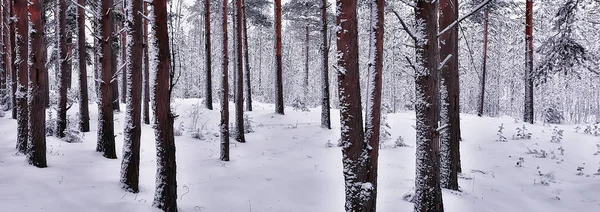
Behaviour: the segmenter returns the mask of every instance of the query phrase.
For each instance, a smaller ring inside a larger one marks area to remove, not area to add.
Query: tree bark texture
[[[227,0],[223,0],[223,4],[222,25],[222,36],[223,40],[222,47],[222,58],[223,56],[222,65],[221,88],[221,105],[220,136],[220,159],[223,161],[230,161],[229,152],[229,97],[228,68],[229,64],[228,47],[227,19]]]
[[[15,63],[17,67],[18,86],[16,94],[17,120],[17,150],[22,153],[26,153],[28,133],[28,105],[27,101],[28,83],[28,62],[29,30],[28,7],[28,0],[15,0],[14,3],[15,13],[17,20],[16,27],[16,44],[15,42],[16,54]]]
[[[108,12],[112,9],[114,2],[113,0],[103,0],[101,8],[101,38],[101,54],[100,56],[101,66],[99,70],[101,76],[100,89],[100,102],[98,118],[98,142],[97,151],[102,152],[105,158],[116,159],[114,124],[114,114],[113,116],[114,98],[113,94],[114,87],[112,82],[115,70],[114,62],[115,57],[113,45],[114,43],[114,16],[112,12]]]
[[[275,113],[283,115],[284,113],[284,105],[283,92],[282,65],[282,36],[281,32],[282,28],[282,15],[281,0],[274,0],[275,5],[274,10],[275,8],[275,39],[276,37],[275,46],[275,74],[276,78],[275,87]]]

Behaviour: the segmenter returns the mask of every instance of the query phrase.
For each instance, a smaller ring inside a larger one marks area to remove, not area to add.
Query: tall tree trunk
[[[263,95],[262,76],[262,60],[263,52],[262,41],[263,39],[262,32],[258,40],[259,41],[258,46],[259,55],[258,58],[259,58],[258,65],[258,93],[261,97]]]
[[[121,53],[121,65],[120,63],[119,69],[121,72],[121,103],[126,103],[127,95],[127,70],[126,66],[129,66],[126,64],[127,58],[127,31],[125,27],[125,21],[120,21],[119,25],[121,29],[120,39],[121,39],[120,45]],[[122,1],[121,9],[120,7],[122,13],[125,14],[125,10],[126,4],[130,3],[127,1],[133,1],[131,0],[124,0],[125,1]]]
[[[150,104],[150,99],[149,74],[150,76],[149,69],[150,64],[149,61],[149,54],[148,50],[149,48],[148,35],[149,37],[148,28],[148,20],[144,18],[144,24],[143,28],[144,32],[144,47],[143,52],[144,56],[143,60],[144,64],[144,76],[143,89],[144,89],[143,93],[144,97],[143,102],[143,118],[144,124],[150,124],[150,117],[149,112]],[[144,4],[144,15],[149,16],[148,6],[146,2]]]
[[[443,188],[454,190],[458,190],[458,163],[459,157],[458,148],[460,135],[458,130],[460,126],[459,119],[459,112],[458,107],[459,103],[458,95],[459,91],[458,86],[458,41],[458,28],[454,27],[440,36],[440,59],[450,58],[444,67],[440,67],[442,76],[440,91],[441,104],[440,117],[440,124],[447,127],[440,132],[440,181]],[[457,20],[458,8],[458,4],[457,0],[440,0],[440,9],[439,28],[444,29]]]
[[[28,95],[29,101],[29,131],[28,138],[29,142],[27,150],[27,159],[28,163],[40,168],[47,167],[46,155],[45,112],[45,93],[43,84],[46,83],[47,71],[45,66],[46,60],[46,48],[44,40],[44,33],[45,15],[43,7],[43,0],[31,0],[29,6],[30,20],[32,28],[31,37],[31,48],[29,76],[29,91]]]
[[[79,63],[79,80],[80,86],[79,91],[80,91],[79,114],[80,114],[79,121],[79,127],[80,131],[85,132],[89,132],[89,111],[88,107],[89,105],[88,101],[87,70],[86,38],[85,31],[85,8],[78,7],[78,14],[77,18],[78,24],[78,41]],[[78,0],[78,4],[84,7],[85,5],[85,0]]]
[[[242,0],[236,0],[236,9],[235,11],[236,21],[235,25],[237,25],[236,30],[236,62],[235,64],[237,68],[236,73],[237,78],[236,85],[236,121],[236,130],[235,135],[236,141],[241,143],[245,143],[244,127],[243,100],[243,59],[242,54],[243,50],[242,45],[243,45],[242,32],[242,12]]]
[[[526,61],[525,68],[526,66],[525,75],[525,89],[524,112],[524,121],[532,124],[534,123],[534,108],[533,101],[534,103],[533,88],[533,79],[531,75],[533,71],[533,0],[526,0],[526,40]]]
[[[119,96],[119,71],[122,71],[118,65],[119,45],[119,36],[116,35],[110,39],[111,55],[109,55],[111,58],[111,65],[110,63],[112,73],[111,78],[112,84],[111,82],[112,96],[112,108],[116,111],[120,111]],[[112,30],[115,35],[119,31],[116,30],[118,25],[115,21],[116,17],[113,13],[111,20]],[[112,7],[113,11],[115,6]]]
[[[65,135],[65,132],[67,128],[67,96],[69,85],[69,74],[71,71],[71,54],[68,47],[71,45],[72,41],[71,33],[67,29],[67,19],[66,14],[68,6],[67,4],[67,0],[57,0],[58,20],[57,30],[58,34],[59,58],[60,65],[58,77],[59,94],[56,129],[56,136],[62,139]]]
[[[480,95],[478,109],[478,116],[482,117],[484,112],[485,94],[486,81],[487,67],[487,57],[488,45],[489,23],[489,9],[487,8],[485,9],[484,10],[484,35],[483,52],[483,56],[482,73]]]
[[[100,102],[98,118],[98,142],[97,151],[102,152],[104,157],[111,159],[116,159],[115,141],[113,112],[114,100],[114,85],[111,81],[114,75],[115,56],[113,44],[117,38],[113,37],[115,27],[114,22],[114,14],[109,11],[113,8],[114,0],[103,0],[101,8],[101,26],[102,30],[101,51],[101,68],[99,69],[101,77],[100,88]]]
[[[138,14],[143,14],[143,0],[128,0],[126,3],[128,8],[126,12],[128,28],[127,43],[126,52],[128,52],[126,63],[127,75],[126,123],[124,131],[123,156],[121,171],[121,177],[120,181],[125,190],[135,193],[139,192],[139,174],[140,152],[141,120],[142,75],[144,39],[143,32],[143,17]]]
[[[417,68],[415,80],[417,100],[415,104],[416,118],[416,167],[415,190],[415,212],[441,212],[444,210],[442,200],[442,194],[440,186],[439,165],[439,143],[437,129],[439,113],[437,108],[438,102],[438,66],[439,62],[437,53],[438,51],[438,38],[437,40],[438,25],[437,21],[438,13],[437,3],[430,0],[418,0],[415,9],[415,19],[422,22],[422,26],[417,27],[416,35],[424,35],[417,38],[416,49],[416,68]]]
[[[276,93],[275,94],[275,113],[283,115],[284,113],[284,107],[283,90],[282,67],[282,36],[281,32],[282,24],[281,9],[282,11],[281,4],[281,0],[274,0],[275,6],[275,35],[276,39],[275,46],[275,73],[276,77],[275,88]]]
[[[223,4],[222,11],[223,9],[222,20],[222,36],[223,40],[222,47],[222,60],[221,93],[221,109],[220,132],[220,159],[223,161],[230,161],[229,154],[229,103],[228,96],[229,98],[228,69],[229,62],[228,49],[228,44],[227,21],[227,12],[228,2],[227,0],[223,0]]]
[[[177,212],[177,193],[176,170],[176,150],[173,129],[174,117],[171,111],[170,99],[171,95],[172,78],[174,73],[170,73],[170,64],[169,36],[167,26],[167,0],[156,0],[152,3],[154,15],[153,29],[155,28],[157,56],[158,60],[155,75],[153,111],[155,111],[155,128],[157,155],[157,164],[156,187],[153,206],[158,208],[166,212]]]
[[[246,5],[245,0],[242,0],[242,12],[243,30],[244,54],[245,70],[245,74],[244,78],[245,78],[246,106],[246,110],[248,111],[252,111],[252,95],[250,70],[249,53],[247,26],[247,22]]]
[[[1,24],[0,29],[2,32],[3,53],[3,59],[2,57],[4,67],[4,71],[1,76],[3,83],[1,88],[3,93],[1,93],[3,100],[7,107],[7,109],[13,107],[10,96],[10,82],[9,78],[12,71],[11,60],[12,62],[12,55],[10,39],[12,32],[9,27],[10,23],[10,10],[11,0],[2,0],[3,5],[2,10],[2,16],[0,17],[2,20],[2,26]]]
[[[233,103],[236,103],[238,99],[237,96],[237,80],[238,82],[237,67],[236,63],[237,61],[237,41],[237,36],[236,34],[238,25],[237,24],[237,16],[236,18],[237,12],[237,3],[235,3],[239,0],[232,0],[232,10],[233,10],[231,14],[232,18],[232,28],[234,39],[232,39],[233,43],[233,59],[234,63],[232,73],[233,81],[232,85],[233,99]]]
[[[369,56],[371,63],[368,64],[367,101],[366,99],[365,141],[368,143],[367,149],[369,156],[368,172],[366,181],[370,183],[373,187],[365,206],[367,211],[372,212],[376,212],[377,186],[377,180],[379,148],[380,137],[381,115],[382,76],[383,60],[384,24],[384,0],[371,0],[370,3],[371,16],[369,48],[370,55]]]
[[[16,13],[17,22],[16,26],[17,40],[15,47],[17,52],[15,62],[16,60],[18,75],[18,87],[16,96],[17,118],[18,129],[17,130],[17,150],[22,153],[26,152],[28,133],[28,105],[27,101],[28,83],[28,57],[29,35],[28,4],[28,0],[15,0],[14,5]]]
[[[327,18],[328,4],[327,0],[321,0],[321,33],[322,41],[320,49],[322,58],[322,100],[321,123],[321,127],[331,129],[330,106],[330,98],[329,75],[329,55],[328,32],[328,22]]]
[[[211,31],[210,26],[211,22],[210,13],[210,0],[205,0],[205,6],[204,4],[205,12],[205,39],[206,37],[205,46],[205,69],[206,73],[205,92],[205,105],[208,110],[213,110],[212,97],[212,68],[211,45]]]
[[[306,105],[308,104],[309,83],[309,37],[309,27],[307,23],[305,27],[306,28],[305,47],[305,67],[304,83],[303,81],[304,87],[304,100],[303,100]]]
[[[17,98],[16,94],[17,88],[17,73],[19,68],[16,62],[18,60],[17,49],[16,36],[17,38],[17,23],[14,19],[10,21],[10,36],[11,52],[12,57],[11,58],[11,86],[12,118],[17,120]],[[10,16],[11,18],[17,16],[17,11],[16,4],[15,0],[8,0],[10,4],[11,11]]]

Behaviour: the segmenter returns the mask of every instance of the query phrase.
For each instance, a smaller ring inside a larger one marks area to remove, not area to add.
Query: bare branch
[[[399,20],[404,29],[411,38],[416,42],[418,41],[417,37],[414,34],[408,27],[401,17],[400,16],[396,11],[392,9],[392,11]]]
[[[454,27],[465,19],[469,17],[477,12],[489,3],[492,0],[487,0],[476,6],[476,8],[475,9],[466,15],[455,21],[446,27],[446,28],[439,32],[437,36],[439,37],[446,32]]]

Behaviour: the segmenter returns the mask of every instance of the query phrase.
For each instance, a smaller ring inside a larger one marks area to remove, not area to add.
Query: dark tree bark
[[[369,59],[372,63],[368,64],[368,69],[369,73],[367,87],[367,95],[365,129],[365,139],[368,143],[367,151],[369,154],[368,172],[366,181],[370,183],[373,187],[369,196],[364,204],[365,211],[376,212],[377,186],[377,178],[380,135],[381,117],[382,74],[383,62],[384,22],[384,6],[385,0],[370,0],[371,11],[370,30],[371,36],[369,50],[370,54]]]
[[[459,100],[458,95],[459,91],[458,52],[458,28],[454,27],[439,37],[440,41],[440,59],[450,58],[444,67],[440,67],[442,76],[440,92],[441,103],[440,120],[441,126],[448,126],[440,132],[440,174],[441,186],[447,189],[458,190],[458,163],[460,155],[458,146],[460,137],[459,108]],[[458,0],[440,0],[440,16],[439,21],[440,29],[444,29],[457,20],[458,8]]]
[[[526,38],[526,59],[525,82],[525,89],[524,112],[524,121],[532,124],[534,123],[534,108],[533,101],[534,103],[533,88],[533,79],[531,75],[533,72],[533,9],[533,0],[526,0]]]
[[[143,28],[144,32],[144,47],[143,52],[144,56],[143,60],[144,64],[144,79],[143,86],[144,92],[143,90],[144,95],[143,106],[143,118],[144,124],[150,124],[150,114],[149,116],[150,101],[149,72],[149,65],[150,67],[148,50],[149,46],[148,39],[148,20],[144,18],[144,24]],[[144,14],[148,17],[148,7],[147,3],[144,3]]]
[[[127,40],[126,35],[127,37],[127,31],[123,29],[125,29],[125,23],[126,22],[122,21],[117,24],[120,26],[121,30],[120,38],[121,60],[121,65],[119,66],[119,70],[121,70],[121,103],[126,103],[127,87],[127,69],[125,63],[126,65],[127,57]],[[122,2],[121,11],[124,15],[125,13],[125,6],[130,0],[125,0],[123,1]]]
[[[236,74],[237,78],[236,85],[236,114],[235,112],[236,117],[235,140],[241,143],[245,143],[244,127],[244,123],[243,104],[244,104],[243,97],[243,59],[242,55],[243,51],[242,44],[243,46],[242,31],[243,33],[242,26],[242,0],[236,0],[236,9],[235,11],[236,21],[235,25],[237,25],[236,30],[236,64]]]
[[[276,39],[275,46],[275,73],[276,77],[275,88],[276,93],[275,96],[275,113],[283,115],[284,113],[283,87],[282,70],[282,36],[281,32],[282,24],[282,13],[281,0],[274,0],[275,6],[275,35]]]
[[[208,110],[213,110],[212,97],[212,66],[211,43],[211,35],[210,26],[211,22],[210,13],[210,0],[205,0],[204,4],[205,12],[205,51],[205,70],[206,74],[205,91],[205,105]]]
[[[156,48],[158,52],[157,59],[158,57],[154,86],[154,98],[153,111],[155,111],[155,128],[157,155],[156,189],[153,204],[153,206],[158,208],[166,212],[177,212],[177,193],[176,170],[176,150],[173,129],[174,116],[171,111],[170,101],[171,95],[172,78],[174,73],[170,73],[169,36],[167,26],[167,0],[155,0],[152,4],[155,17],[154,27],[156,38]]]
[[[247,20],[246,7],[245,0],[242,0],[242,11],[243,31],[244,53],[245,73],[245,77],[244,75],[245,80],[246,104],[245,103],[247,112],[248,111],[252,111],[252,96],[250,68],[249,56],[249,52],[247,27]]]
[[[101,63],[101,67],[99,70],[101,76],[100,89],[100,102],[98,118],[98,142],[97,151],[102,152],[105,158],[116,159],[114,127],[113,112],[114,100],[113,92],[114,84],[111,84],[114,74],[115,56],[113,45],[115,39],[114,35],[114,14],[109,11],[113,8],[114,0],[103,0],[101,8],[101,26],[102,30],[101,51],[100,59]],[[118,104],[118,98],[116,103]]]
[[[143,14],[143,0],[129,0],[125,3],[129,5],[126,12],[128,21],[125,23],[129,25],[128,37],[132,40],[128,41],[126,50],[129,54],[126,61],[127,65],[127,78],[126,121],[127,123],[124,130],[123,159],[121,169],[121,177],[120,181],[125,190],[135,193],[139,192],[139,174],[140,152],[141,120],[142,75],[144,39],[143,32],[143,17],[139,14]]]
[[[478,117],[482,117],[484,112],[485,94],[486,81],[487,67],[487,57],[488,45],[489,23],[489,9],[486,8],[484,12],[484,29],[483,54],[482,75],[480,93],[481,91],[480,96],[478,108]]]
[[[13,119],[17,119],[17,98],[16,94],[17,88],[17,73],[19,68],[16,62],[18,58],[17,56],[16,29],[18,21],[10,20],[10,36],[11,52],[12,57],[11,58],[11,87],[12,117]],[[17,12],[14,0],[8,0],[10,4],[10,17],[16,17]]]
[[[330,108],[330,98],[329,75],[329,55],[328,32],[328,25],[327,16],[328,4],[327,0],[321,0],[321,31],[322,43],[320,48],[322,59],[322,100],[321,123],[321,127],[331,129]]]
[[[46,48],[44,40],[44,24],[45,22],[43,4],[43,0],[31,0],[29,8],[30,17],[30,21],[32,25],[31,40],[32,51],[30,56],[31,64],[29,72],[29,112],[29,132],[28,137],[29,143],[27,149],[27,159],[28,163],[40,168],[47,167],[46,155],[45,110],[45,93],[43,84],[46,83],[47,71],[45,66],[46,60]]]
[[[89,112],[87,77],[86,41],[85,28],[85,8],[78,7],[78,15],[77,19],[78,23],[78,41],[79,63],[79,80],[80,86],[79,90],[80,94],[79,113],[80,114],[79,121],[79,127],[80,131],[85,132],[89,132]],[[78,0],[78,4],[85,7],[85,0]]]
[[[106,55],[111,57],[110,68],[112,72],[111,78],[112,84],[111,82],[112,96],[112,108],[116,111],[120,111],[119,96],[119,80],[117,80],[119,77],[118,57],[119,53],[119,35],[115,35],[110,38],[110,41],[111,55]],[[116,34],[117,25],[115,22],[115,15],[111,14],[110,22],[112,26],[112,34]],[[110,12],[113,13],[114,11]],[[113,1],[114,4],[114,0]]]
[[[70,46],[72,42],[72,38],[71,34],[67,29],[67,19],[66,14],[68,6],[67,4],[67,0],[57,0],[57,4],[59,4],[58,11],[58,18],[59,18],[57,27],[58,27],[57,31],[59,32],[59,58],[60,66],[58,78],[59,94],[56,129],[56,136],[60,138],[64,138],[67,125],[67,96],[69,85],[69,77],[71,70],[71,55],[69,46]]]
[[[305,43],[305,59],[304,82],[303,80],[304,88],[304,100],[303,100],[305,104],[308,104],[309,82],[309,46],[310,42],[309,33],[309,27],[307,23],[305,27],[306,28]]]
[[[28,53],[29,35],[28,4],[28,0],[14,0],[14,7],[16,12],[15,14],[17,19],[16,28],[16,33],[18,34],[15,45],[17,54],[15,60],[17,65],[18,77],[18,87],[16,96],[17,118],[18,129],[17,130],[17,150],[22,153],[26,152],[28,133],[28,105],[27,101],[28,83]]]
[[[227,6],[228,8],[227,0],[223,0],[222,31],[223,42],[222,45],[222,58],[223,56],[222,64],[221,101],[221,109],[220,132],[220,159],[223,161],[230,161],[229,154],[229,103],[228,98],[229,94],[228,73],[229,58],[228,53],[228,44],[227,21]]]
[[[439,165],[439,143],[437,129],[439,114],[437,106],[439,101],[438,96],[438,38],[437,40],[438,25],[437,21],[438,13],[437,3],[430,0],[417,0],[415,11],[415,19],[422,22],[422,27],[417,27],[416,34],[425,35],[416,42],[416,75],[415,80],[417,100],[415,104],[416,118],[416,167],[415,190],[415,197],[414,212],[443,212],[442,194],[440,186]]]
[[[9,78],[12,71],[11,60],[12,62],[12,55],[10,39],[12,33],[9,26],[10,24],[10,10],[11,0],[2,0],[3,5],[2,10],[2,14],[0,18],[2,21],[2,26],[1,24],[0,29],[2,32],[2,36],[3,50],[2,48],[3,55],[2,62],[4,70],[1,77],[2,79],[2,85],[0,88],[3,91],[0,94],[3,98],[4,103],[8,106],[7,108],[13,107],[10,96],[10,82]]]

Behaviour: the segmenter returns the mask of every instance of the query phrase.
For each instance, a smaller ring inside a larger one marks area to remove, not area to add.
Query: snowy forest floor
[[[337,110],[332,110],[333,131],[320,128],[320,108],[314,108],[309,112],[294,111],[289,107],[285,116],[273,114],[273,105],[256,103],[253,112],[246,112],[253,121],[253,132],[246,135],[247,143],[241,144],[231,140],[231,162],[219,162],[218,110],[210,111],[202,108],[200,99],[175,100],[174,106],[179,117],[176,121],[176,130],[180,126],[186,130],[182,136],[176,137],[179,205],[182,211],[251,212],[296,212],[317,211],[344,212],[344,189],[340,148],[336,146],[339,135],[339,115]],[[463,173],[460,177],[461,192],[444,191],[444,205],[447,211],[471,211],[478,212],[497,211],[528,212],[532,211],[589,212],[600,211],[600,175],[595,175],[600,167],[600,154],[594,155],[599,150],[600,138],[583,133],[584,124],[577,134],[574,125],[557,125],[565,134],[561,143],[550,143],[554,126],[525,125],[533,135],[530,140],[513,140],[512,136],[522,124],[509,117],[493,118],[482,118],[471,115],[461,115],[462,137],[461,148]],[[143,126],[140,171],[140,186],[142,190],[139,194],[127,193],[120,188],[119,180],[121,160],[108,160],[95,152],[97,117],[96,104],[90,104],[92,132],[86,133],[83,143],[68,143],[48,136],[48,168],[40,169],[27,165],[24,156],[15,154],[16,122],[6,117],[0,118],[0,211],[50,211],[122,212],[139,211],[159,211],[151,208],[154,191],[155,163],[155,145],[153,128],[148,125]],[[402,136],[410,147],[386,148],[380,150],[378,200],[378,211],[386,212],[413,211],[412,204],[401,199],[403,195],[410,191],[414,184],[415,144],[414,111],[387,115],[393,139],[386,144],[391,147],[398,136]],[[122,148],[124,112],[115,115],[115,128],[118,156]],[[502,123],[508,142],[496,142],[498,128]],[[194,128],[201,128],[204,140],[192,138]],[[520,157],[524,158],[521,166],[517,166]],[[330,148],[326,147],[329,141],[335,145]],[[193,127],[194,113],[198,119]],[[234,116],[232,104],[231,114],[232,124]],[[583,166],[582,175],[576,169]],[[74,115],[76,105],[69,111]],[[529,154],[535,150],[540,154]],[[565,151],[561,155],[560,146]]]

